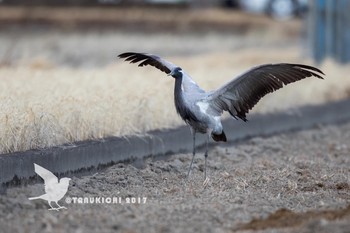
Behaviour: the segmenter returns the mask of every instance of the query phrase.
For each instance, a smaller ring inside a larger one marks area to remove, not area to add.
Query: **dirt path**
[[[118,164],[93,175],[78,177],[71,175],[72,180],[67,195],[59,202],[69,208],[67,210],[49,211],[47,203],[41,200],[29,201],[28,197],[37,196],[44,193],[42,183],[7,190],[7,195],[0,195],[0,225],[3,232],[109,232],[117,230],[121,232],[227,232],[245,230],[251,231],[260,230],[270,231],[273,227],[285,232],[300,230],[307,232],[326,232],[330,229],[334,232],[344,232],[349,229],[350,211],[348,206],[350,202],[350,159],[349,155],[350,123],[337,126],[323,126],[316,129],[290,133],[263,138],[255,138],[230,145],[224,144],[210,149],[209,162],[209,172],[210,180],[207,185],[203,185],[203,155],[197,157],[193,174],[189,182],[185,185],[184,177],[191,158],[190,154],[180,154],[172,156],[166,160],[149,159],[143,164],[144,168],[139,169],[132,165]],[[120,197],[123,204],[67,204],[64,199],[77,197]],[[127,204],[125,199],[133,197],[147,197],[146,203],[136,204]]]

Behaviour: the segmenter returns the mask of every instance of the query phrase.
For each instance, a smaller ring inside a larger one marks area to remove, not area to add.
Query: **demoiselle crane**
[[[153,54],[126,52],[117,56],[131,63],[138,63],[140,67],[149,65],[153,66],[171,76],[175,79],[174,99],[176,110],[183,120],[190,126],[193,138],[193,143],[192,160],[187,175],[188,178],[191,172],[196,152],[195,145],[196,133],[207,134],[205,155],[205,164],[204,175],[206,180],[207,171],[208,144],[210,136],[216,141],[227,141],[220,118],[224,110],[227,111],[236,119],[247,121],[246,115],[260,99],[267,94],[279,89],[288,84],[312,76],[322,79],[324,74],[321,70],[311,66],[300,64],[293,64],[283,63],[262,65],[255,67],[240,75],[215,91],[206,92],[198,86],[186,72],[179,67]]]

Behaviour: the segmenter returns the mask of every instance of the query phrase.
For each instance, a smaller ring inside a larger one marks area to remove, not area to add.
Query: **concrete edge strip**
[[[77,171],[83,169],[120,162],[132,159],[142,158],[152,155],[159,155],[191,151],[192,147],[192,139],[188,126],[183,126],[175,129],[150,131],[146,136],[114,137],[107,138],[102,140],[77,142],[73,145],[60,146],[41,150],[32,150],[0,155],[0,184],[4,184],[16,180],[26,179],[35,176],[33,163],[36,163],[44,167],[57,174]],[[249,122],[236,121],[232,119],[227,119],[223,121],[225,132],[229,141],[235,141],[254,136],[261,136],[293,130],[309,128],[319,124],[326,124],[342,122],[350,120],[350,99],[314,106],[305,106],[295,109],[283,112],[264,114],[254,114],[249,117]],[[205,140],[205,136],[199,136],[196,142],[197,146],[204,145]]]

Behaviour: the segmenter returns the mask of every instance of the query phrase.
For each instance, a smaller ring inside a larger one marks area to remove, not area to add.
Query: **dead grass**
[[[104,68],[82,70],[67,68],[54,68],[50,62],[40,62],[34,61],[32,66],[4,67],[0,68],[0,105],[2,114],[0,116],[0,152],[5,153],[52,146],[81,140],[101,138],[112,135],[119,136],[141,133],[154,129],[174,127],[183,124],[177,115],[173,103],[173,80],[152,68],[138,68],[134,65],[119,62]],[[167,58],[182,67],[191,74],[198,84],[208,90],[215,89],[240,73],[254,65],[275,62],[297,62],[311,64],[310,60],[300,59],[298,49],[291,48],[283,50],[275,49],[248,49],[234,54],[226,53],[181,57],[173,57]],[[285,109],[306,104],[315,104],[347,97],[350,84],[350,80],[347,76],[350,67],[342,67],[329,61],[319,67],[327,74],[326,80],[309,79],[289,86],[273,94],[269,95],[255,107],[254,112],[267,112]],[[269,57],[265,56],[268,51]]]

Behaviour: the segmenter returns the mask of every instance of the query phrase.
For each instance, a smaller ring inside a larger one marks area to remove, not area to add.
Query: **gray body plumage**
[[[210,107],[207,101],[208,97],[208,93],[207,93],[196,84],[186,73],[182,72],[179,76],[175,81],[174,95],[174,99],[175,105],[177,112],[181,117],[191,128],[195,132],[204,133],[208,133],[208,131],[213,131],[219,134],[223,133],[222,132],[221,122],[216,120],[220,116],[215,113]],[[204,108],[208,105],[207,109]]]
[[[201,133],[210,135],[216,141],[227,141],[220,118],[224,110],[236,119],[247,121],[246,115],[262,97],[290,83],[312,76],[322,79],[323,72],[315,67],[299,64],[291,64],[285,63],[261,65],[253,68],[232,80],[217,90],[207,92],[200,88],[185,71],[173,64],[157,56],[150,54],[128,52],[119,55],[119,58],[124,58],[132,63],[139,63],[139,66],[151,65],[170,75],[175,78],[174,99],[175,105],[177,112],[181,117],[191,128],[193,135],[193,157],[188,175],[190,173],[195,153],[195,137],[196,133]],[[207,156],[207,149],[205,153],[205,159]]]

